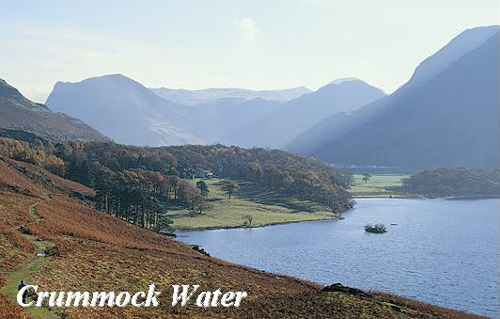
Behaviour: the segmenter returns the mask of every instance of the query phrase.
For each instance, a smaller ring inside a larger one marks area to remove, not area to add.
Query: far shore
[[[318,221],[329,221],[336,220],[336,221],[344,219],[342,213],[338,216],[331,216],[323,218],[296,220],[277,222],[273,222],[264,224],[252,225],[243,225],[219,226],[185,227],[174,227],[174,233],[185,233],[193,231],[212,230],[237,229],[248,229],[265,227],[298,223]],[[377,199],[375,198],[384,199],[432,199],[434,198],[429,198],[415,194],[404,194],[400,193],[394,194],[382,194],[353,194],[353,199]],[[496,196],[492,195],[472,195],[470,196],[460,196],[437,198],[434,199],[453,200],[472,200],[495,199],[500,198],[500,194]],[[350,209],[346,211],[352,210]]]
[[[407,199],[424,198],[423,196],[415,194],[395,193],[382,193],[384,194],[378,193],[353,193],[355,194],[351,194],[354,199],[369,198],[376,198],[397,199]]]
[[[205,230],[214,230],[233,229],[237,229],[241,228],[246,229],[259,228],[273,226],[289,224],[296,223],[310,222],[317,221],[338,220],[342,220],[343,218],[341,215],[340,217],[334,216],[329,217],[312,219],[297,220],[278,222],[274,222],[265,224],[253,225],[250,226],[246,225],[222,226],[193,227],[191,228],[181,227],[177,228],[173,227],[175,232],[185,232]]]
[[[449,200],[474,200],[491,199],[495,199],[500,198],[500,194],[496,195],[490,195],[478,195],[460,196],[456,196],[444,197],[444,199]]]

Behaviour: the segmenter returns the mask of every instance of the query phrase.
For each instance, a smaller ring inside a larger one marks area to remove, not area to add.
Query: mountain
[[[476,48],[483,43],[489,38],[498,32],[499,28],[498,26],[488,26],[484,27],[479,27],[466,30],[456,37],[436,53],[423,61],[416,69],[407,86],[426,81],[436,75],[450,66],[462,56]]]
[[[441,166],[457,166],[498,167],[500,162],[499,93],[499,30],[497,26],[471,29],[463,32],[435,54],[422,62],[408,82],[391,95],[372,103],[353,113],[332,115],[301,135],[286,147],[287,150],[309,155],[331,163],[346,165],[372,165],[417,168],[429,168]]]
[[[277,101],[266,100],[262,98],[256,98],[252,100],[243,100],[236,98],[224,98],[207,103],[194,106],[199,114],[193,121],[196,124],[193,130],[196,134],[204,139],[208,143],[224,143],[229,144],[230,139],[227,134],[231,132],[236,132],[256,121],[271,114],[284,104]]]
[[[17,89],[11,86],[4,80],[0,78],[0,128],[8,129],[23,130],[33,133],[50,140],[58,142],[75,139],[92,140],[98,140],[103,141],[108,139],[105,136],[87,125],[81,121],[63,114],[56,113],[48,109],[45,105],[33,102],[24,97]]]
[[[199,144],[203,142],[191,132],[190,123],[194,109],[184,105],[180,105],[167,101],[139,83],[120,74],[114,74],[87,79],[77,83],[69,83],[57,82],[46,103],[51,108],[65,113],[83,120],[118,142],[126,144],[156,146],[182,144]]]
[[[357,79],[344,79],[339,81],[330,83],[316,91],[311,93],[305,94],[284,104],[271,114],[244,127],[227,135],[223,140],[233,144],[243,146],[258,146],[280,148],[290,142],[298,135],[319,122],[329,115],[340,112],[351,112],[373,101],[384,97],[385,93],[379,89]]]
[[[237,89],[212,89],[196,91],[160,89],[148,89],[141,84],[120,74],[114,74],[89,79],[76,83],[57,82],[46,103],[52,109],[60,111],[83,120],[120,143],[145,146],[188,144],[219,143],[247,146],[270,146],[278,148],[306,129],[332,113],[355,109],[385,95],[382,91],[356,79],[344,79],[327,85],[315,92],[303,94],[307,89],[301,87],[287,90],[275,91],[256,91]],[[281,102],[296,96],[300,96],[287,102]],[[172,101],[180,101],[187,104],[180,104]]]
[[[294,88],[279,90],[262,90],[258,91],[254,90],[235,88],[213,88],[201,90],[170,89],[168,88],[153,88],[151,90],[161,97],[172,102],[188,105],[192,105],[209,103],[219,99],[238,99],[242,101],[252,100],[258,98],[273,101],[285,102],[312,91],[304,87],[296,87]]]

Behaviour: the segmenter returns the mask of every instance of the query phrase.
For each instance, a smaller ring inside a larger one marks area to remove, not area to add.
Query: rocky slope
[[[80,120],[68,116],[60,113],[56,113],[48,109],[45,105],[32,102],[23,96],[18,90],[11,86],[4,80],[0,79],[0,128],[13,129],[17,129],[31,132],[50,140],[59,142],[73,139],[94,140],[105,141],[106,137]]]

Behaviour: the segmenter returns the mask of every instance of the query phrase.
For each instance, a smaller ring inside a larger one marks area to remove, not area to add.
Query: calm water
[[[185,242],[200,244],[213,256],[236,263],[248,265],[260,269],[290,275],[325,284],[340,282],[346,285],[395,293],[435,304],[493,317],[499,317],[499,200],[458,201],[405,199],[359,199],[355,209],[344,214],[345,220],[300,223],[251,229],[214,230],[180,233],[178,239]],[[388,234],[367,234],[363,228],[366,223],[380,223],[388,224]]]

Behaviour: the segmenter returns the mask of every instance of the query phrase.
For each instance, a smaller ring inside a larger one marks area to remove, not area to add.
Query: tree
[[[210,210],[212,207],[202,196],[198,195],[194,200],[194,205],[197,211],[200,215],[205,211]]]
[[[363,176],[362,180],[366,183],[365,184],[372,178],[372,175],[369,173],[364,173]]]
[[[242,217],[245,219],[246,219],[247,225],[250,226],[251,226],[253,220],[253,216],[249,214],[246,215]]]
[[[342,178],[343,186],[346,188],[350,188],[354,183],[354,178],[353,174],[347,171],[344,171],[342,174]]]
[[[223,182],[222,189],[228,194],[228,198],[231,199],[232,195],[237,192],[240,188],[240,187],[236,181],[235,181],[228,180]]]
[[[189,209],[194,210],[195,204],[195,199],[197,199],[197,197],[201,197],[198,193],[196,189],[189,182],[185,180],[180,180],[178,183],[178,199],[181,205]]]
[[[169,219],[165,214],[161,212],[157,212],[155,217],[156,221],[156,222],[154,226],[154,231],[159,232],[163,230],[166,230],[170,232],[172,230],[170,225],[172,224],[172,220]]]
[[[177,176],[172,176],[170,175],[165,178],[164,186],[163,186],[166,191],[167,191],[168,197],[170,200],[170,195],[172,191],[174,195],[174,200],[177,200],[178,194],[179,181],[182,180]]]
[[[209,146],[195,145],[174,146],[155,148],[119,145],[112,142],[74,141],[62,144],[55,144],[51,142],[34,143],[1,138],[0,143],[0,153],[5,156],[44,167],[71,180],[82,183],[96,190],[96,206],[118,217],[151,229],[157,224],[159,211],[164,211],[168,208],[179,206],[192,210],[199,210],[194,197],[206,195],[201,182],[199,186],[182,179],[190,179],[201,171],[210,171],[227,180],[241,180],[270,191],[283,198],[294,198],[316,202],[334,211],[341,211],[352,207],[353,203],[351,196],[344,188],[349,186],[352,177],[346,172],[313,159],[278,151],[258,148],[245,149],[234,146],[214,145]],[[230,199],[238,189],[236,182],[227,182],[224,187]],[[206,209],[202,203],[202,211]]]
[[[199,191],[201,196],[206,197],[208,195],[209,191],[209,189],[207,185],[204,181],[201,180],[197,182],[196,187]]]

